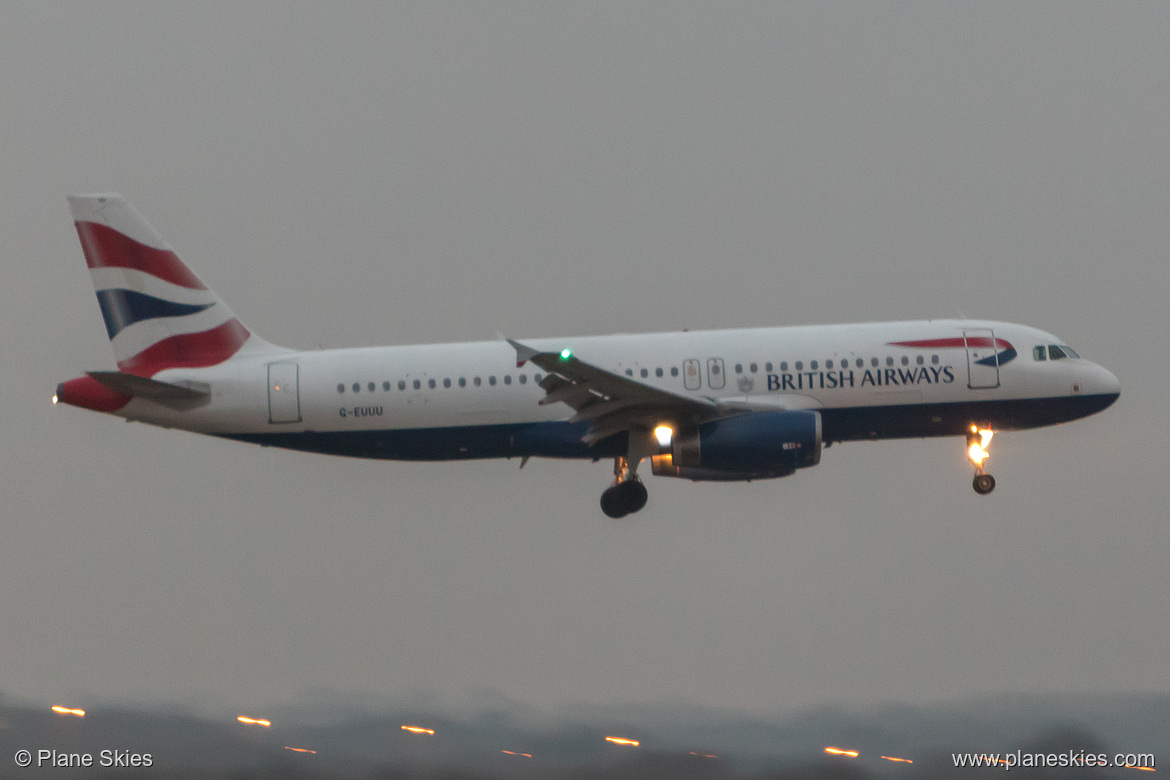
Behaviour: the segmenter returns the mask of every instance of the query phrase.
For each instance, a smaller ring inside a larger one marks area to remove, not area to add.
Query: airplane
[[[1100,412],[1120,397],[1119,379],[1045,331],[1011,323],[962,319],[611,335],[301,351],[275,346],[249,330],[121,195],[103,194],[68,198],[118,370],[92,371],[58,385],[53,401],[137,421],[272,447],[360,458],[432,461],[537,457],[614,460],[613,480],[599,501],[605,515],[617,519],[641,510],[649,498],[637,469],[648,458],[652,474],[696,481],[747,481],[788,476],[819,463],[823,448],[839,442],[946,436],[964,437],[977,494],[991,494],[996,480],[983,466],[993,432],[1055,425]]]

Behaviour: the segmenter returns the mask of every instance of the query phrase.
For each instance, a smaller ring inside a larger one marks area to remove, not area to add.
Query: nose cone
[[[1108,399],[1108,404],[1112,404],[1120,396],[1120,383],[1116,376],[1106,369],[1098,365],[1093,365],[1091,374],[1086,384],[1085,391],[1090,394],[1102,396]]]

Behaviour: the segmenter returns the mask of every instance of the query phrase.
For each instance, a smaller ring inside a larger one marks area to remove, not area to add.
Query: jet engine
[[[680,431],[672,438],[670,452],[652,456],[652,470],[655,475],[676,477],[700,481],[736,481],[784,477],[799,469],[819,464],[822,445],[822,428],[820,412],[810,410],[755,412],[709,421],[690,431]]]

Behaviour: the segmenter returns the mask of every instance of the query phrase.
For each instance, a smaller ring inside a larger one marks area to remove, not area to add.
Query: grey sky
[[[41,700],[192,701],[222,709],[290,700],[316,689],[464,701],[489,689],[532,704],[685,700],[761,711],[832,702],[925,701],[1004,691],[1170,690],[1170,644],[1165,405],[1170,179],[1170,12],[1164,4],[991,3],[815,4],[9,4],[0,31],[1,318],[3,324],[0,589],[0,690]],[[997,436],[990,464],[1000,483],[993,497],[976,497],[959,440],[856,444],[828,449],[820,466],[789,479],[734,486],[651,480],[648,509],[627,521],[608,521],[597,508],[609,463],[397,464],[279,452],[136,425],[48,403],[56,382],[114,365],[63,196],[92,189],[124,192],[250,327],[275,343],[304,348],[553,335],[974,315],[1050,329],[1122,379],[1122,400],[1104,414],[1059,428]]]

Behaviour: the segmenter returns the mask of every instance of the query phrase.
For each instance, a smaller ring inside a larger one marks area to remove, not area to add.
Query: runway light
[[[909,759],[888,756],[882,755],[881,758],[893,762],[913,763],[913,761]]]
[[[983,460],[989,456],[986,448],[993,436],[993,432],[989,429],[979,430],[976,426],[972,426],[972,432],[979,434],[981,438],[980,442],[972,443],[968,452],[969,457],[976,466],[981,466]]]
[[[637,747],[641,744],[635,740],[613,736],[606,736],[605,740],[614,744]]]
[[[318,752],[315,750],[307,749],[303,748],[284,746],[284,749],[295,752],[302,753],[316,754]]]
[[[714,759],[718,758],[718,756],[714,754],[704,753],[693,751],[692,750],[689,754],[693,756],[701,757],[705,758]]]
[[[528,753],[522,753],[505,750],[499,751],[504,754],[512,756],[532,758],[532,755]]]
[[[571,358],[572,352],[570,348],[565,348],[560,352],[560,356],[562,360],[567,360]]]
[[[848,750],[838,748],[829,746],[824,748],[824,752],[835,755],[843,755],[853,757],[858,757],[858,751]]]
[[[654,429],[654,434],[660,447],[663,448],[670,448],[673,435],[673,429],[667,425],[660,425]]]
[[[63,716],[72,716],[82,718],[84,718],[86,714],[84,710],[80,709],[72,709],[57,705],[51,707],[52,711]]]
[[[410,733],[421,734],[434,735],[436,731],[429,729],[423,727],[406,725],[402,725],[401,729]]]
[[[1125,764],[1123,768],[1130,768],[1137,769],[1141,771],[1147,771],[1152,772],[1157,771],[1152,767],[1148,767],[1135,765]]]
[[[245,716],[238,716],[237,720],[242,723],[252,725],[259,725],[265,727],[270,727],[272,722],[262,719],[255,719]]]

